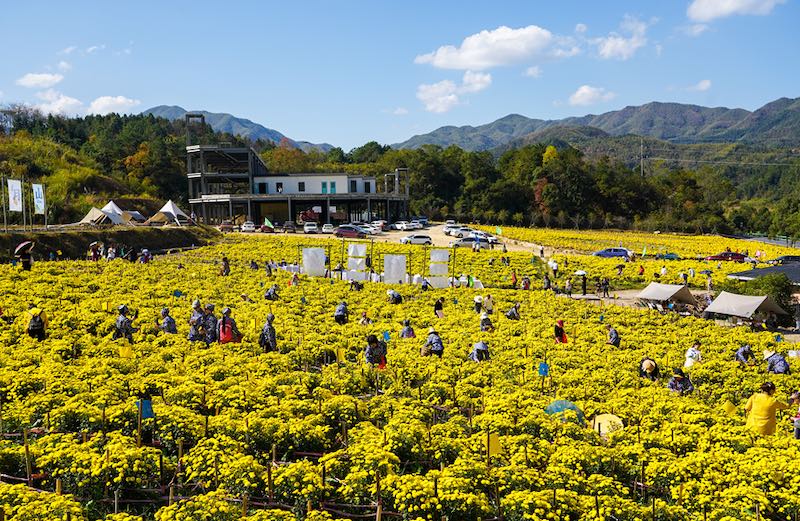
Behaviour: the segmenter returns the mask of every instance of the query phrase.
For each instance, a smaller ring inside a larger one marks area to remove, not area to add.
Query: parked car
[[[322,227],[321,232],[324,234],[330,234],[334,233],[335,227],[331,224],[324,224]]]
[[[401,244],[407,244],[428,245],[432,245],[432,240],[430,236],[426,235],[417,235],[413,234],[401,238],[400,241]]]
[[[296,225],[294,221],[285,221],[282,227],[282,231],[285,233],[296,233],[297,229],[296,230]]]
[[[423,229],[424,227],[423,223],[420,221],[416,220],[412,220],[407,227],[407,229]]]
[[[455,226],[456,224],[455,220],[449,219],[445,221],[445,226]]]
[[[461,227],[451,232],[450,235],[458,238],[462,238],[467,237],[472,233],[476,230],[474,230],[468,227]]]
[[[467,236],[469,237],[473,237],[486,240],[491,244],[500,244],[501,241],[495,237],[485,232],[481,231],[474,231]]]
[[[358,227],[350,225],[341,225],[334,230],[334,234],[336,237],[349,238],[356,238],[363,239],[367,237],[367,233]]]
[[[371,222],[372,225],[380,228],[380,231],[383,231],[387,229],[388,222],[384,220],[375,220]]]
[[[608,248],[594,252],[592,255],[605,258],[610,258],[619,257],[628,259],[632,257],[633,253],[629,250],[624,248]]]
[[[446,235],[452,235],[453,232],[462,228],[462,226],[454,223],[452,224],[445,224],[444,228],[443,229],[443,233]]]
[[[666,253],[661,253],[657,254],[655,258],[658,260],[680,260],[681,258],[678,254],[670,252]]]
[[[460,238],[451,242],[449,247],[464,247],[473,248],[476,242],[479,244],[481,249],[490,249],[491,247],[488,241],[484,239],[472,237],[463,237],[465,238]]]
[[[420,223],[423,227],[427,227],[429,225],[429,221],[427,217],[425,216],[414,216],[413,218],[412,216],[412,221],[416,221]]]
[[[744,262],[748,259],[744,254],[736,252],[723,252],[719,254],[706,257],[704,260],[709,261],[723,261],[740,262]]]
[[[303,227],[303,232],[306,234],[313,233],[317,233],[320,231],[316,222],[306,222]]]
[[[241,226],[240,231],[243,232],[250,233],[255,232],[255,225],[253,221],[245,221]]]
[[[769,261],[770,264],[775,264],[780,265],[787,264],[800,263],[800,255],[783,255]]]
[[[233,224],[232,222],[228,221],[223,221],[218,227],[219,231],[223,233],[236,231],[238,227]]]
[[[275,230],[274,226],[261,225],[258,230],[262,233],[275,233]]]
[[[392,225],[394,230],[402,230],[400,231],[408,230],[407,226],[409,225],[408,221],[400,220],[402,221],[397,221]]]

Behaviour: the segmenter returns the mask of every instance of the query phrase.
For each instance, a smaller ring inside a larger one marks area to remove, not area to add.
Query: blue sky
[[[391,144],[445,125],[480,125],[512,113],[545,119],[604,112],[651,101],[668,101],[754,109],[779,97],[800,97],[798,65],[800,8],[797,0],[577,1],[470,1],[214,2],[190,1],[76,2],[8,2],[3,8],[3,29],[0,33],[0,104],[21,102],[71,114],[139,111],[162,104],[230,113],[271,127],[294,139],[335,144],[347,150],[371,140]]]

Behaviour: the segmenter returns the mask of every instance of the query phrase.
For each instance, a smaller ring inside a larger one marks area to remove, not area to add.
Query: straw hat
[[[436,331],[435,327],[431,326],[428,331],[429,334],[436,333]]]
[[[767,349],[763,351],[763,359],[766,360],[775,354],[776,352],[773,350],[772,350]]]
[[[642,362],[642,368],[645,372],[649,374],[653,372],[655,370],[656,366],[655,362],[649,359]]]

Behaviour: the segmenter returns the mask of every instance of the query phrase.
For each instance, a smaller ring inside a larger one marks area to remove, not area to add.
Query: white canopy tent
[[[170,199],[158,212],[145,222],[145,224],[160,224],[175,223],[181,225],[192,223],[190,217],[186,214]]]
[[[123,215],[123,210],[111,199],[101,210],[104,212],[120,215]]]
[[[758,312],[772,312],[785,315],[788,314],[769,296],[749,296],[730,293],[722,291],[719,295],[705,310],[705,312],[732,316],[744,318],[750,318]]]
[[[136,211],[123,211],[121,215],[124,221],[130,223],[145,223],[146,219],[140,212]]]
[[[652,282],[643,290],[637,296],[638,299],[662,302],[666,301],[684,303],[692,305],[696,303],[694,297],[686,286],[682,285],[664,284]]]
[[[122,215],[106,211],[93,207],[79,223],[79,224],[98,225],[109,225],[107,224],[118,225],[125,224]]]

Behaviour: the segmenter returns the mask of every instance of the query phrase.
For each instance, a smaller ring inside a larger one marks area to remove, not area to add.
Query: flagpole
[[[6,210],[6,197],[5,195],[7,191],[6,184],[6,180],[4,173],[0,173],[1,184],[0,189],[0,195],[2,195],[3,220],[4,226],[4,232],[8,234],[8,228]]]
[[[47,200],[45,190],[45,185],[43,181],[42,184],[42,194],[43,198],[44,216],[44,222],[45,232],[47,229]]]
[[[22,229],[24,233],[26,226],[26,211],[24,187],[25,179],[24,175],[22,175],[21,186],[21,191],[22,217]]]

